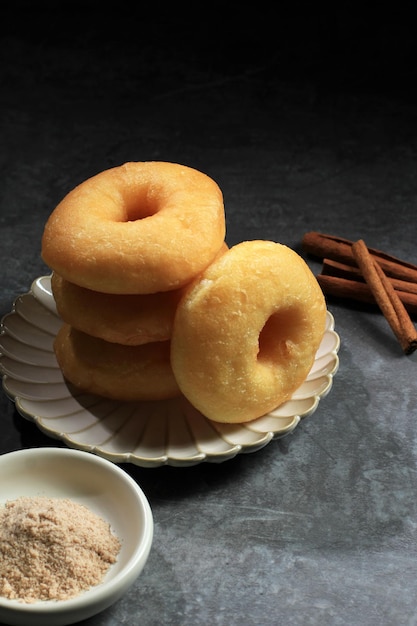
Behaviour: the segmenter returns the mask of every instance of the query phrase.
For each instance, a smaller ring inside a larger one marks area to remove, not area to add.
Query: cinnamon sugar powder
[[[41,497],[21,497],[0,507],[0,596],[28,603],[44,600],[64,600],[75,596],[101,581],[109,567],[116,561],[121,545],[119,540],[112,531],[109,524],[86,507],[69,499]]]

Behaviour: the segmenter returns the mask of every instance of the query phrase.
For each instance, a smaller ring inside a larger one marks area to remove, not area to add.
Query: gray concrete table
[[[48,272],[39,255],[43,226],[52,209],[73,186],[101,170],[131,160],[176,161],[204,171],[218,182],[224,194],[229,246],[246,239],[273,239],[300,251],[303,233],[313,230],[366,241],[370,245],[417,264],[416,231],[417,187],[416,102],[409,91],[406,70],[399,77],[392,54],[405,41],[398,36],[384,58],[373,56],[383,38],[373,42],[360,73],[342,63],[349,55],[342,40],[337,63],[326,49],[315,21],[303,48],[298,34],[273,42],[253,34],[248,19],[244,28],[234,30],[234,46],[225,46],[227,28],[197,32],[187,48],[187,38],[166,40],[169,24],[124,30],[118,22],[107,36],[82,29],[74,8],[71,35],[60,33],[61,16],[51,7],[27,16],[35,25],[25,37],[16,26],[5,30],[1,41],[0,140],[0,315],[10,312],[15,297],[28,290],[34,278]],[[142,485],[154,511],[155,537],[149,561],[131,591],[109,610],[85,622],[86,626],[113,626],[124,624],[184,626],[211,625],[313,625],[410,626],[417,623],[417,470],[417,355],[404,356],[383,316],[374,308],[328,298],[340,340],[340,366],[330,393],[290,436],[270,442],[264,449],[219,464],[205,463],[188,468],[122,466]],[[0,453],[25,447],[60,445],[18,414],[4,392],[0,396]],[[320,272],[320,260],[306,257],[314,273]]]

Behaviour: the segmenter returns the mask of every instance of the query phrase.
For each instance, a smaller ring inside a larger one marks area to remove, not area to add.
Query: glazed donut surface
[[[247,241],[236,245],[209,266],[186,291],[178,306],[171,341],[171,362],[175,377],[183,394],[201,413],[213,421],[238,423],[250,421],[272,410],[290,398],[308,375],[325,330],[326,307],[324,297],[315,277],[303,259],[293,250],[281,244],[268,241]]]
[[[170,365],[170,341],[154,342],[136,346],[128,346],[107,342],[79,331],[64,322],[56,336],[54,342],[54,350],[57,361],[64,377],[77,388],[86,392],[121,401],[161,400],[179,395],[179,390]]]
[[[176,289],[185,285],[212,262],[222,246],[225,236],[225,218],[222,192],[213,179],[197,170],[179,164],[155,161],[151,162],[131,162],[104,171],[86,180],[68,193],[49,216],[43,232],[41,255],[47,265],[68,281],[98,292],[132,294],[144,294]]]

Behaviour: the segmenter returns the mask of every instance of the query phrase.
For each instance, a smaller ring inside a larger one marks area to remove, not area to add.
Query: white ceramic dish
[[[0,371],[3,375],[3,389],[14,402],[20,415],[35,422],[45,434],[63,441],[70,447],[92,452],[116,463],[128,462],[145,467],[155,467],[166,464],[177,466],[194,465],[203,461],[222,462],[240,453],[257,451],[273,439],[286,435],[294,430],[302,418],[309,416],[316,410],[319,402],[331,389],[333,377],[338,368],[339,337],[334,328],[334,318],[327,311],[327,327],[313,366],[306,380],[293,395],[292,399],[265,416],[246,424],[221,424],[210,421],[190,406],[183,398],[162,402],[134,403],[119,403],[79,392],[65,382],[54,356],[52,345],[61,321],[57,314],[50,284],[50,276],[44,276],[34,280],[29,292],[17,297],[12,311],[3,318],[0,339]]]
[[[96,455],[78,450],[51,447],[27,449],[0,455],[0,506],[21,496],[43,496],[55,498],[69,498],[88,507],[107,521],[121,541],[122,545],[117,561],[111,566],[102,583],[71,599],[60,601],[42,601],[30,604],[0,597],[0,624],[27,626],[59,626],[75,623],[98,613],[109,607],[129,589],[141,572],[147,560],[153,540],[153,516],[147,498],[135,481],[120,467]]]

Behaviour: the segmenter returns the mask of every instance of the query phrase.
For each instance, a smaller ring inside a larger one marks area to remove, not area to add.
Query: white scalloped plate
[[[117,402],[80,392],[65,381],[57,364],[53,350],[53,341],[61,322],[57,314],[50,283],[50,276],[42,276],[33,281],[30,291],[16,298],[12,311],[2,319],[0,339],[0,372],[3,377],[3,388],[23,417],[36,423],[40,430],[52,438],[61,440],[69,447],[92,452],[116,463],[128,462],[143,467],[155,467],[163,465],[190,466],[204,461],[222,462],[242,453],[253,452],[265,446],[273,439],[286,435],[294,430],[302,418],[309,416],[316,410],[319,402],[330,390],[338,365],[339,336],[334,329],[334,318],[327,312],[326,330],[309,375],[290,400],[263,417],[244,424],[221,424],[210,421],[195,409],[182,397],[167,401],[124,403]]]

